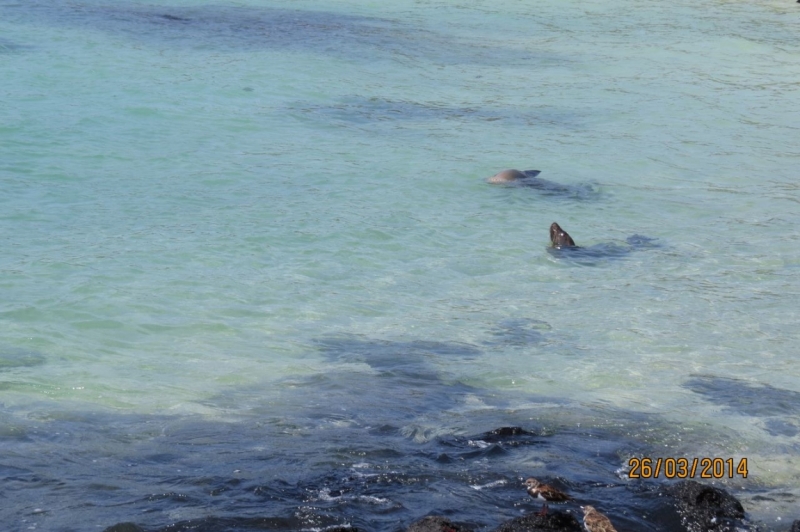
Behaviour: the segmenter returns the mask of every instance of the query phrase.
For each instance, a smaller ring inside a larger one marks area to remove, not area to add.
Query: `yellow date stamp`
[[[662,475],[666,478],[671,479],[675,478],[684,479],[689,478],[712,479],[733,478],[737,475],[747,479],[748,471],[747,458],[740,458],[737,463],[733,458],[669,458],[641,458],[633,457],[628,462],[629,468],[628,477],[632,479],[655,479]]]

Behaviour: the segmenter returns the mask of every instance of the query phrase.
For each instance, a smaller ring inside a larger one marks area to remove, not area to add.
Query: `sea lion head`
[[[563,230],[557,223],[553,222],[550,227],[550,234],[551,246],[556,248],[567,247],[575,247],[576,245],[574,241],[567,232]]]

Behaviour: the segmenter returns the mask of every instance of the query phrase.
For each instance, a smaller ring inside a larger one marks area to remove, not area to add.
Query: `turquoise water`
[[[452,402],[394,403],[368,421],[394,420],[411,443],[482,429],[518,410],[534,422],[580,412],[580,423],[603,427],[630,412],[656,416],[667,429],[650,439],[669,456],[748,457],[751,476],[724,482],[738,489],[751,515],[781,529],[800,496],[800,367],[797,363],[800,254],[800,106],[799,6],[788,2],[490,2],[199,2],[2,2],[0,8],[0,392],[5,440],[14,451],[2,466],[36,472],[42,438],[52,444],[66,420],[101,416],[109,434],[135,433],[154,415],[211,422],[358,423],[358,413],[340,420],[336,401],[313,422],[298,421],[315,398],[314,379],[336,374],[340,386],[356,388],[382,371],[398,371],[409,351],[438,382],[470,389]],[[54,488],[43,486],[14,496],[3,520],[17,527],[60,530],[88,519],[77,503],[44,504]],[[548,226],[557,220],[580,245],[619,244],[635,233],[654,239],[655,246],[586,262],[548,253]],[[589,193],[550,195],[531,189],[487,185],[484,179],[505,168],[540,169],[542,177]],[[104,456],[106,438],[66,441],[47,466],[69,485],[69,449]],[[93,527],[107,526],[142,511],[133,505],[117,521],[88,512]],[[392,398],[410,384],[402,380],[381,383]],[[502,395],[502,407],[487,400]]]

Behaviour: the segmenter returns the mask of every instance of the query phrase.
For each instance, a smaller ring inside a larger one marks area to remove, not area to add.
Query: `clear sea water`
[[[532,475],[565,483],[631,530],[654,529],[619,491],[599,489],[603,483],[631,484],[623,474],[630,456],[748,458],[749,476],[718,480],[742,500],[750,518],[781,531],[800,515],[800,52],[800,5],[788,0],[687,1],[587,0],[199,1],[0,0],[0,520],[3,530],[98,530],[128,520],[150,530],[206,518],[215,531],[234,527],[229,519],[289,519],[275,528],[314,529],[347,524],[369,530],[395,530],[428,513],[443,513],[485,529],[534,509],[518,482]],[[502,426],[521,426],[555,443],[492,454],[478,435]],[[566,193],[488,185],[484,179],[505,168],[540,169],[542,178],[568,186]],[[548,252],[548,226],[555,220],[594,255],[583,257]],[[654,240],[642,247],[625,243],[634,234]]]

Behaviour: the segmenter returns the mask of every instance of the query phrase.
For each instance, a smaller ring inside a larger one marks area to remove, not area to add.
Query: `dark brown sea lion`
[[[599,243],[585,247],[576,245],[570,235],[555,222],[550,225],[550,245],[547,252],[558,258],[568,258],[575,262],[586,265],[592,265],[602,260],[622,257],[636,250],[654,249],[662,246],[655,239],[636,234],[627,238],[625,244],[614,242]]]
[[[567,232],[562,229],[557,223],[553,222],[550,227],[550,234],[551,246],[559,249],[563,247],[577,247],[574,241]]]
[[[538,170],[526,170],[506,169],[486,179],[486,183],[507,187],[517,187],[534,189],[545,195],[554,196],[570,197],[576,199],[591,199],[597,196],[597,191],[592,185],[587,183],[571,185],[565,185],[537,177],[542,173]]]

